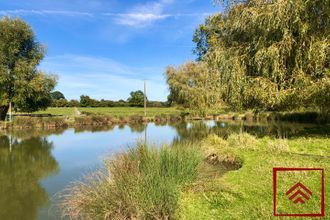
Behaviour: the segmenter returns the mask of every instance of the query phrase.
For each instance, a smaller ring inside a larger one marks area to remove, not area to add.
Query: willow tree
[[[25,22],[17,18],[15,19],[5,17],[0,20],[0,120],[4,120],[8,111],[10,101],[15,108],[21,111],[31,112],[42,108],[46,108],[51,102],[51,98],[50,93],[53,89],[56,83],[55,77],[45,74],[36,68],[45,55],[45,50],[43,46],[35,40],[35,36],[30,26]]]
[[[206,114],[221,107],[222,102],[221,100],[219,88],[216,86],[218,82],[218,76],[216,71],[211,71],[204,62],[188,62],[178,67],[169,66],[166,71],[166,75],[168,86],[169,84],[171,95],[172,101],[182,104],[186,107],[191,109],[200,114]]]
[[[218,87],[222,88],[222,96],[227,103],[236,108],[251,108],[267,110],[277,110],[290,109],[311,104],[328,112],[330,104],[327,97],[329,93],[330,73],[329,67],[330,63],[330,0],[297,0],[293,1],[283,0],[248,0],[246,1],[224,1],[229,4],[227,10],[221,14],[212,15],[195,32],[194,41],[198,44],[195,51],[201,61],[208,63],[208,67],[217,71],[220,77]],[[321,104],[317,94],[323,95],[324,100]]]

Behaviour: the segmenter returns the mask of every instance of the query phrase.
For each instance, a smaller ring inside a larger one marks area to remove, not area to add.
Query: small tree
[[[56,85],[56,78],[46,74],[37,69],[37,67],[44,56],[45,50],[41,44],[35,40],[35,36],[30,26],[25,22],[17,18],[13,19],[6,17],[1,19],[0,20],[0,120],[5,120],[9,107],[9,103],[11,102],[16,110],[30,112],[47,108],[51,103],[51,97],[50,93]]]
[[[85,95],[81,95],[80,98],[80,106],[83,107],[95,107],[95,105],[97,101],[93,99],[92,100],[89,96]]]
[[[136,91],[132,91],[130,94],[130,97],[126,100],[129,102],[130,106],[132,106],[143,107],[144,105],[144,93],[140,90]]]
[[[62,95],[64,94],[58,91],[55,91],[51,93],[52,100],[55,100],[66,99],[64,95]]]

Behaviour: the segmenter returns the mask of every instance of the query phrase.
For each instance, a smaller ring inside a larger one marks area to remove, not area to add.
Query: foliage
[[[66,99],[64,95],[59,91],[55,91],[51,93],[51,97],[53,101],[55,100]]]
[[[127,100],[130,105],[131,106],[140,107],[144,106],[144,93],[140,90],[136,91],[132,91],[130,94],[130,96]]]
[[[83,107],[91,107],[95,105],[96,101],[96,100],[90,98],[89,96],[85,95],[81,95],[80,98],[80,106]]]
[[[278,0],[270,1],[264,0],[228,1],[216,0],[226,5],[226,9],[223,13],[212,15],[206,19],[205,23],[200,25],[195,32],[193,40],[196,44],[195,53],[198,57],[198,62],[204,66],[206,62],[207,69],[215,75],[214,84],[211,90],[218,90],[223,101],[235,110],[243,109],[266,110],[291,110],[307,104],[318,109],[325,114],[329,114],[330,56],[330,31],[330,0],[318,0],[312,1],[302,0],[290,1]],[[176,81],[182,85],[169,84],[171,95],[178,93],[186,93],[187,81]],[[182,87],[183,91],[175,89]],[[198,75],[192,80],[199,79]],[[183,100],[185,105],[187,100]]]
[[[62,204],[65,216],[71,219],[172,219],[178,204],[181,187],[194,180],[197,174],[197,167],[201,161],[197,149],[191,146],[152,147],[139,144],[138,146],[118,155],[114,158],[106,162],[106,172],[98,173],[87,178],[87,182],[74,184],[63,196],[64,200]]]
[[[220,109],[221,105],[221,101],[220,92],[216,85],[218,75],[211,71],[207,68],[206,63],[200,62],[199,63],[193,62],[189,62],[182,65],[177,68],[171,66],[166,69],[167,82],[170,88],[170,95],[171,99],[177,103],[183,103],[185,107],[187,107],[194,110],[200,114],[205,115],[209,110],[213,109]]]
[[[53,76],[47,75],[36,68],[44,56],[45,51],[43,46],[35,40],[34,34],[30,26],[19,18],[13,19],[5,17],[0,20],[0,107],[3,111],[1,112],[0,119],[4,119],[8,109],[9,102],[13,103],[14,107],[18,110],[30,112],[45,108],[50,105],[51,101],[50,93],[53,89],[56,83],[56,78]]]

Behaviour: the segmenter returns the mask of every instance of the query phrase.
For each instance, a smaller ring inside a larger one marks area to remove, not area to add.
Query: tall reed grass
[[[157,147],[153,146],[147,146],[141,143],[136,148],[132,148],[123,153],[119,154],[105,162],[105,170],[93,174],[86,177],[85,181],[75,183],[62,193],[63,199],[61,206],[64,216],[73,219],[172,219],[178,205],[179,195],[182,188],[196,179],[198,167],[202,160],[198,149],[188,144],[183,145]]]

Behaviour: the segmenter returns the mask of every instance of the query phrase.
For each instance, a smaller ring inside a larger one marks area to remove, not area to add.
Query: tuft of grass
[[[194,181],[197,176],[197,170],[201,160],[198,150],[191,146],[164,146],[160,148],[150,147],[143,144],[138,144],[137,148],[132,148],[125,152],[117,155],[106,162],[106,168],[105,172],[99,172],[87,177],[84,182],[75,183],[68,189],[64,193],[64,199],[61,206],[64,211],[64,217],[68,217],[71,219],[172,219],[178,204],[181,189],[186,185]]]
[[[219,164],[227,165],[233,167],[239,168],[243,165],[243,160],[235,154],[233,150],[229,148],[229,146],[228,141],[227,141],[220,137],[214,134],[210,134],[209,137],[202,141],[201,151],[203,156],[207,162],[214,165]]]
[[[289,152],[289,147],[288,140],[286,139],[279,138],[281,139],[275,139],[267,142],[267,150],[269,150],[271,152]]]
[[[256,148],[257,140],[255,136],[249,134],[244,132],[238,135],[237,134],[233,134],[229,135],[228,139],[227,140],[229,145],[241,149],[254,149]]]

